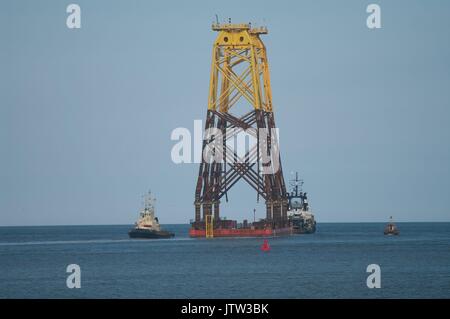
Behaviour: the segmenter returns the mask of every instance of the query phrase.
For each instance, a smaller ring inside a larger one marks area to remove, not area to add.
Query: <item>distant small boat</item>
[[[399,231],[397,227],[393,221],[392,218],[392,216],[390,216],[390,220],[388,224],[385,227],[384,231],[384,235],[399,235]]]

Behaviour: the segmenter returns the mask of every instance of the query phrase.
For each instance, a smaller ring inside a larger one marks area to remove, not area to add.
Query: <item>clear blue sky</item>
[[[270,33],[262,38],[268,48],[276,121],[280,129],[282,160],[286,180],[290,171],[299,170],[318,222],[386,221],[391,214],[399,221],[450,221],[450,1],[233,1],[42,1],[4,0],[0,7],[0,225],[93,224],[131,224],[137,216],[142,194],[150,187],[158,198],[157,211],[162,223],[184,223],[193,217],[194,188],[199,165],[176,165],[171,162],[171,131],[177,127],[193,128],[193,120],[205,118],[212,42],[216,35],[209,27],[216,13],[221,20],[230,17],[235,21],[267,25]],[[230,193],[230,202],[221,207],[228,218],[251,218],[257,195],[243,182]],[[66,26],[66,6],[72,2],[80,4],[82,12],[82,29],[70,31]],[[378,2],[382,11],[382,30],[369,30],[366,26],[366,5]],[[259,203],[257,215],[264,217],[263,207]]]

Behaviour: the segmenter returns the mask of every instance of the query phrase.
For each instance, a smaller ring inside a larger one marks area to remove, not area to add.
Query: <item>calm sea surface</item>
[[[165,225],[165,229],[173,231],[176,235],[175,239],[152,240],[128,240],[127,232],[131,226],[65,226],[43,227],[0,227],[0,298],[241,298],[450,298],[450,223],[398,223],[401,234],[396,237],[383,236],[383,224],[373,223],[334,224],[320,223],[316,234],[268,239],[272,250],[266,254],[259,249],[264,240],[251,238],[231,239],[190,239],[187,235],[189,225]],[[66,285],[66,267],[70,264],[78,264],[81,268],[81,289],[68,289]],[[378,264],[381,268],[381,289],[369,289],[366,285],[366,267],[370,264]]]

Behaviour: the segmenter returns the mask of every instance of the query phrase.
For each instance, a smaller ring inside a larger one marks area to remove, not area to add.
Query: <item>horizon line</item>
[[[43,225],[45,224],[27,225],[0,225],[0,229],[2,227],[65,227],[70,226],[74,227],[79,226],[132,226],[135,224],[125,224],[119,223],[121,224],[51,224]],[[389,221],[334,221],[336,222],[330,221],[326,222],[317,222],[317,224],[355,224],[376,223],[386,223]],[[450,223],[450,220],[446,221],[394,221],[397,223]],[[190,223],[161,223],[161,225],[190,225]]]

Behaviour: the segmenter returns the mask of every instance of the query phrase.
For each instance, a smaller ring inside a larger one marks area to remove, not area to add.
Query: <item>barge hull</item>
[[[285,227],[287,228],[270,229],[272,228],[262,229],[213,229],[213,237],[266,237],[283,236],[287,236],[292,234],[292,227]],[[191,228],[189,231],[189,236],[195,238],[206,238],[206,230],[202,229],[197,229]]]

